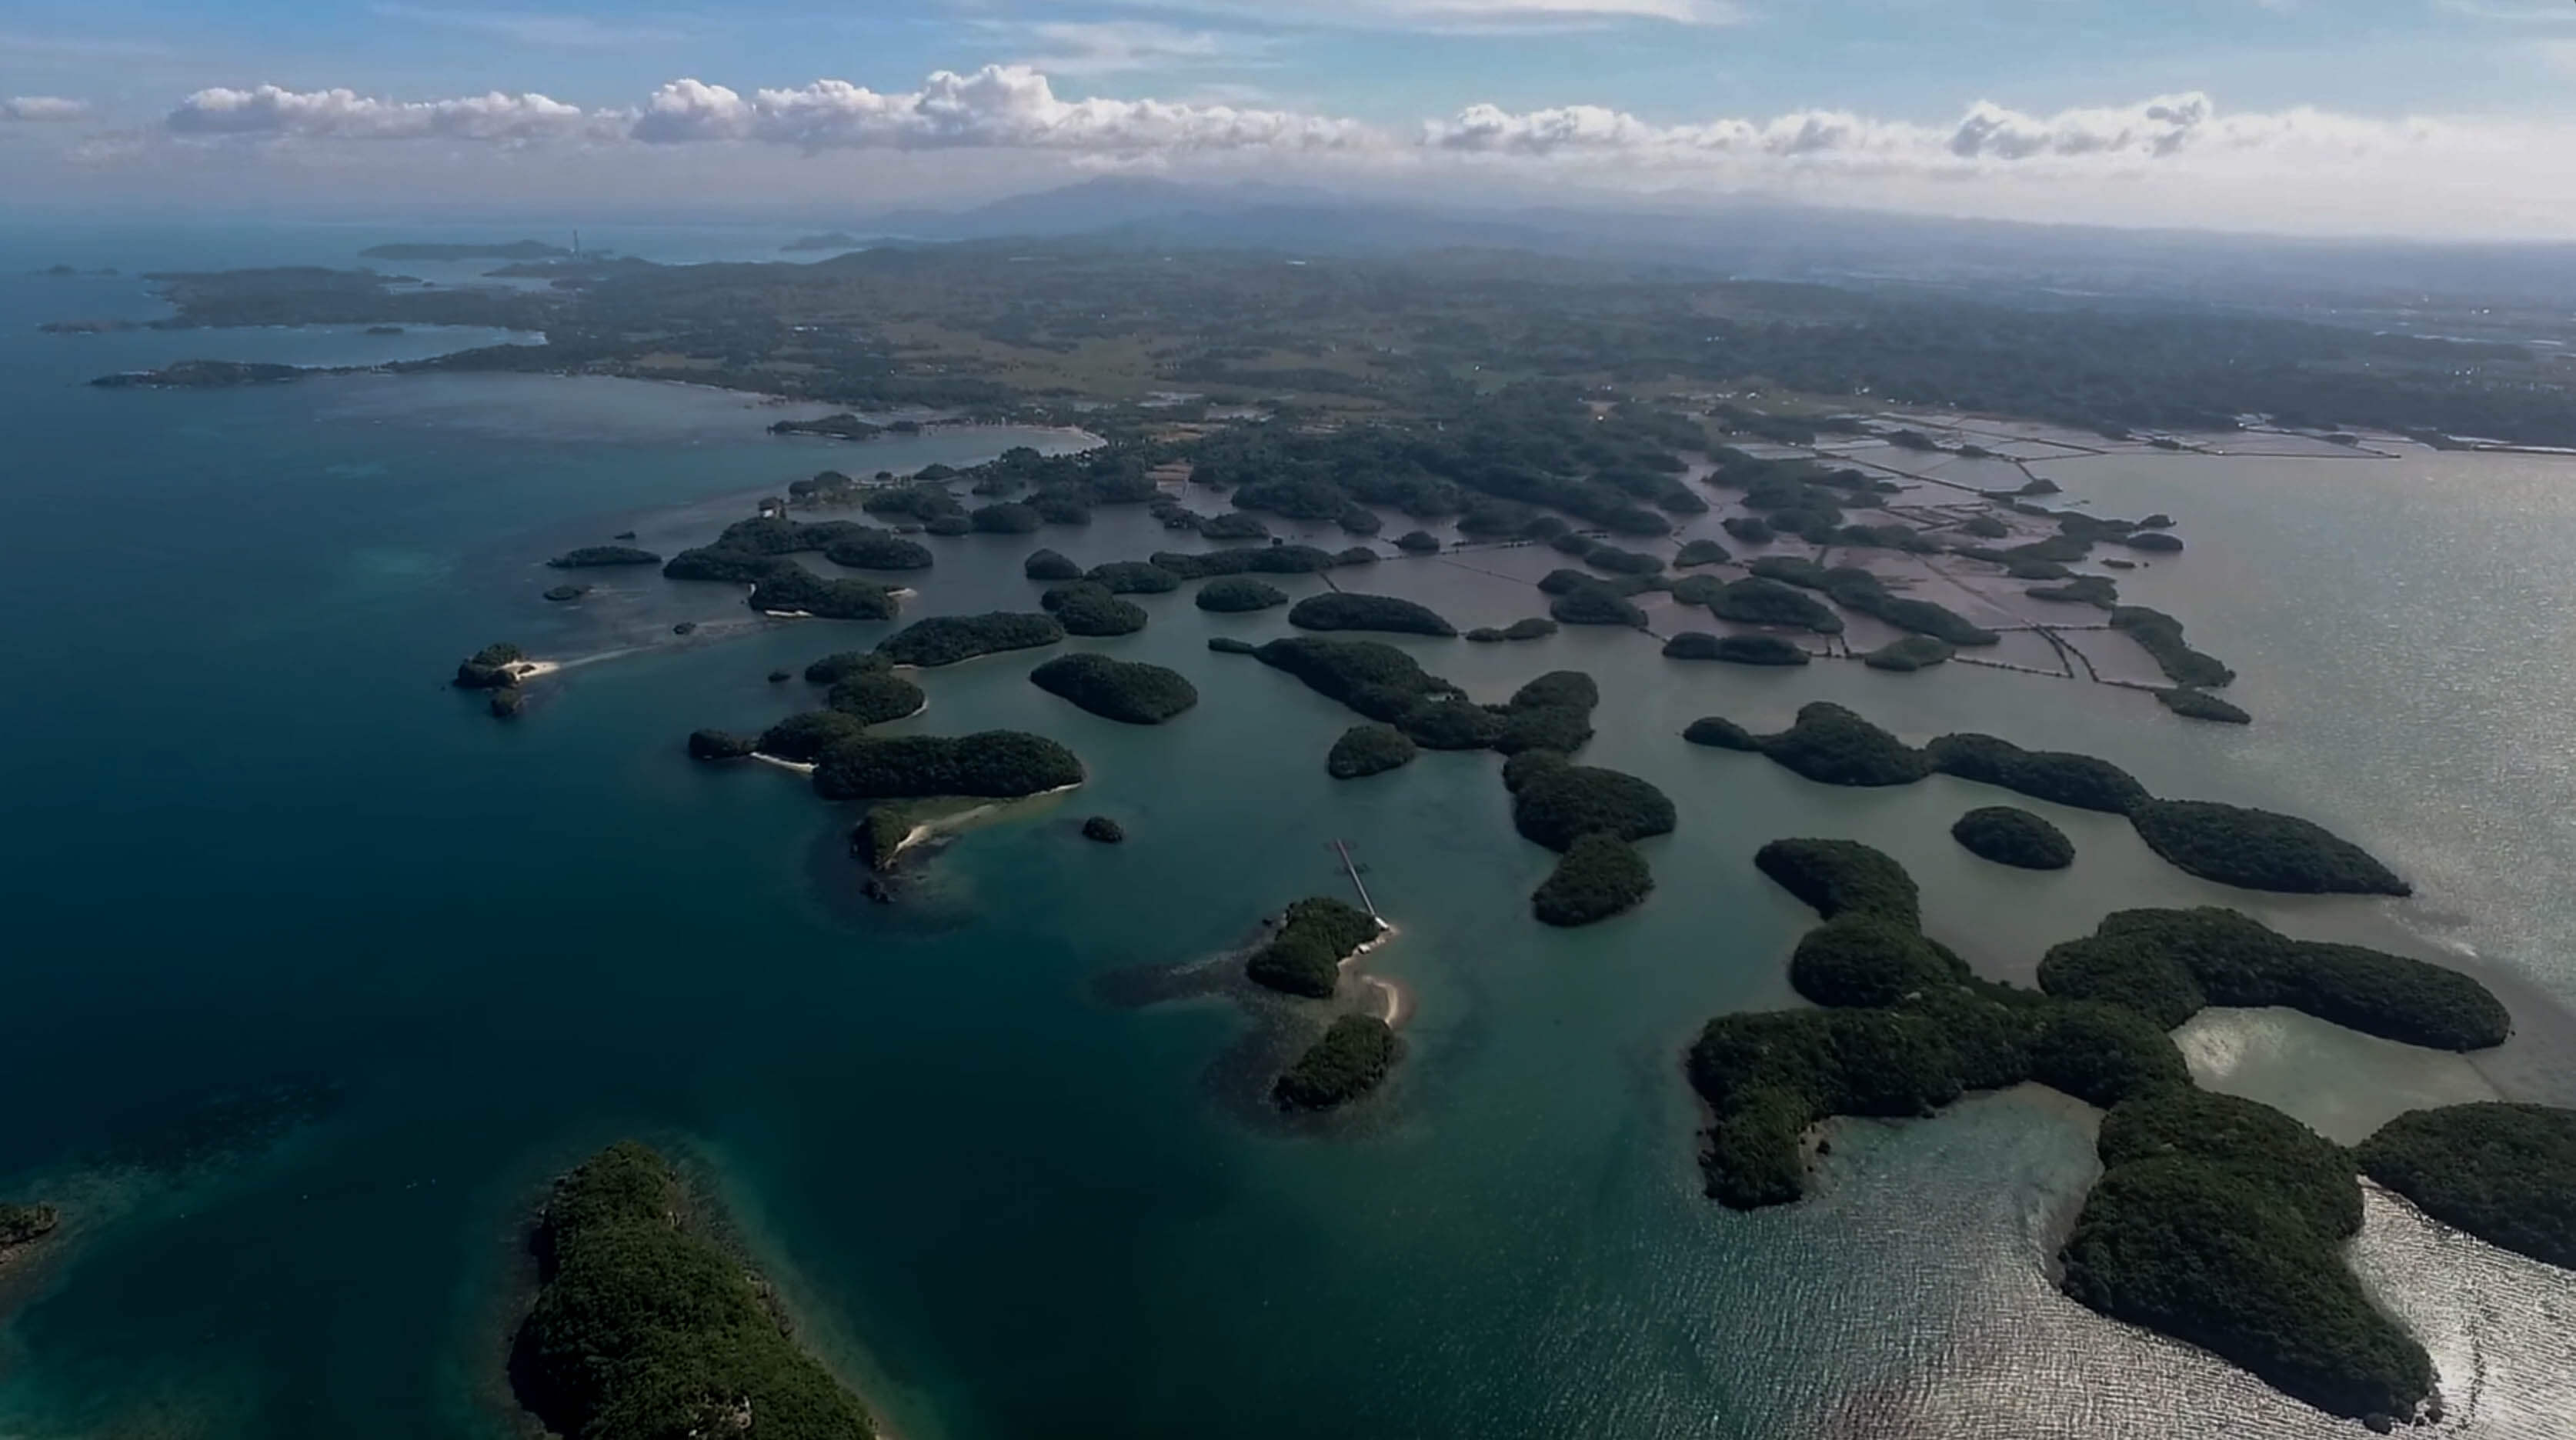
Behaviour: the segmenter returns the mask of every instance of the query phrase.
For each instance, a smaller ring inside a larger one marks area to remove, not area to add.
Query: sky
[[[1711,207],[1750,198],[2015,220],[2446,239],[2576,240],[2576,0],[1379,0],[1171,0],[1150,4],[948,0],[614,4],[599,0],[15,0],[0,11],[0,191],[30,210],[196,209],[294,211],[850,217],[906,206],[958,206],[1105,174],[1274,181],[1416,200]]]

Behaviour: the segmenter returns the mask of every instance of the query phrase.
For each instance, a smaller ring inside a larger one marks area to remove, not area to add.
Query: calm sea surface
[[[1112,726],[1042,694],[1009,657],[927,674],[922,732],[1020,726],[1065,740],[1091,767],[1084,791],[957,842],[912,907],[858,903],[832,811],[782,770],[689,765],[678,741],[697,725],[755,728],[811,699],[765,678],[887,627],[754,621],[733,589],[613,572],[578,606],[546,605],[544,556],[629,529],[664,553],[701,540],[798,475],[967,463],[1065,432],[960,430],[852,447],[765,435],[782,410],[686,387],[525,377],[339,378],[216,393],[92,390],[89,376],[193,356],[352,364],[494,342],[492,333],[293,331],[37,335],[39,320],[160,314],[130,271],[196,265],[338,262],[394,234],[349,230],[0,232],[0,591],[9,683],[0,693],[0,1197],[61,1201],[67,1235],[0,1280],[0,1437],[503,1437],[516,1432],[497,1366],[524,1278],[518,1237],[548,1178],[606,1140],[635,1134],[693,1157],[820,1347],[908,1440],[1043,1436],[2234,1436],[2350,1433],[2227,1369],[2058,1298],[2044,1268],[2093,1173],[2090,1111],[2040,1090],[1978,1097],[1931,1123],[1842,1126],[1821,1193],[1797,1207],[1741,1216],[1700,1198],[1680,1049],[1711,1013],[1790,1004],[1784,957],[1810,918],[1748,863],[1781,834],[1852,835],[1894,852],[1924,882],[1929,927],[1990,974],[2027,980],[2042,949],[2126,905],[2230,902],[2302,934],[2362,939],[2472,966],[2514,1004],[2522,1034],[2475,1063],[2366,1040],[2280,1012],[2211,1012],[2181,1036],[2203,1075],[2353,1139],[2408,1105],[2498,1094],[2576,1104],[2576,764],[2565,721],[2576,709],[2576,465],[2410,451],[2397,460],[2107,455],[2040,467],[2106,515],[2170,510],[2192,549],[2122,580],[2240,671],[2253,729],[2190,725],[2132,692],[1954,666],[1906,677],[1829,664],[1790,674],[1670,664],[1637,635],[1572,632],[1534,646],[1406,645],[1486,699],[1549,667],[1590,670],[1606,692],[1591,759],[1653,778],[1682,808],[1640,913],[1572,934],[1534,925],[1524,907],[1551,858],[1513,835],[1492,756],[1438,754],[1364,785],[1329,782],[1320,759],[1352,715],[1205,640],[1284,628],[1151,596],[1145,633],[1084,644],[1182,669],[1204,703],[1160,730]],[[1702,713],[1773,724],[1813,698],[1841,699],[1916,739],[1959,728],[2107,756],[2166,792],[2295,809],[2361,840],[2419,883],[2411,902],[2265,900],[2187,880],[2105,816],[2052,811],[2083,854],[2063,875],[2012,873],[1965,856],[1947,824],[1996,793],[1940,780],[1896,792],[1841,792],[1676,737]],[[1241,1122],[1211,1069],[1248,1023],[1229,1001],[1121,1010],[1094,997],[1101,975],[1215,954],[1286,900],[1336,889],[1333,838],[1354,840],[1402,937],[1370,962],[1413,994],[1407,1063],[1363,1124],[1296,1136]],[[2576,1277],[2496,1253],[2376,1196],[2354,1263],[2437,1354],[2458,1434],[2576,1434]],[[1088,529],[943,541],[909,614],[1031,606],[1020,559],[1040,542],[1092,563],[1170,544],[1142,513],[1107,511]],[[1536,614],[1549,551],[1389,563],[1351,584],[1424,598],[1465,626]],[[573,664],[507,726],[443,684],[458,656],[502,637]],[[670,258],[757,257],[783,234],[678,231],[588,239]],[[1072,827],[1097,811],[1126,824],[1125,847],[1084,845]],[[41,278],[56,259],[130,275]]]

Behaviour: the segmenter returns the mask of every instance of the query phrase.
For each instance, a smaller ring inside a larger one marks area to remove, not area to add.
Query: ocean
[[[2576,659],[2560,639],[2576,545],[2576,461],[2404,450],[2397,458],[2114,454],[2039,467],[2103,514],[2171,511],[2191,548],[2121,581],[2238,669],[2253,728],[2192,725],[2130,691],[1952,665],[1919,674],[1674,665],[1638,635],[1575,631],[1532,645],[1402,644],[1486,700],[1554,667],[1594,673],[1605,694],[1588,760],[1646,775],[1680,806],[1643,910],[1578,932],[1534,925],[1525,901],[1553,858],[1512,834],[1493,756],[1442,754],[1359,784],[1327,780],[1321,757],[1354,715],[1205,640],[1285,628],[1153,596],[1144,633],[1077,644],[1182,670],[1204,701],[1167,727],[1118,727],[1036,690],[1023,655],[930,672],[917,732],[1036,729],[1081,753],[1090,783],[957,840],[906,905],[868,905],[841,849],[847,819],[778,768],[693,766],[679,744],[697,726],[753,729],[813,700],[769,673],[875,641],[883,624],[757,621],[732,588],[610,573],[577,605],[543,602],[544,556],[628,530],[667,555],[810,472],[965,464],[1069,432],[956,429],[849,445],[765,433],[789,409],[686,386],[522,376],[347,376],[217,392],[90,389],[92,375],[198,357],[347,365],[508,339],[440,330],[36,333],[41,320],[159,314],[137,271],[257,263],[335,263],[415,229],[0,229],[0,595],[12,683],[1,691],[0,1197],[61,1203],[66,1233],[0,1279],[0,1437],[502,1437],[523,1433],[498,1367],[527,1282],[524,1228],[550,1177],[621,1135],[664,1145],[716,1191],[812,1343],[906,1440],[1065,1435],[2031,1436],[2330,1435],[2349,1431],[2203,1356],[2096,1317],[2053,1292],[2045,1267],[2093,1174],[2090,1111],[2039,1089],[1976,1097],[1927,1123],[1843,1123],[1820,1192],[1795,1207],[1738,1215],[1701,1197],[1682,1048],[1711,1014],[1792,1004],[1784,961],[1811,917],[1749,864],[1772,837],[1850,835],[1895,853],[1924,884],[1928,928],[1990,975],[2027,981],[2043,948],[2131,905],[2233,903],[2298,934],[2364,940],[2472,967],[2516,1009],[2516,1040],[2469,1060],[2366,1040],[2281,1011],[2206,1013],[2182,1037],[2207,1083],[2256,1095],[2348,1140],[2409,1105],[2493,1095],[2576,1104],[2576,770],[2559,723],[2576,705]],[[1700,714],[1772,727],[1817,698],[1842,700],[1912,739],[1964,728],[2117,760],[2162,793],[2277,806],[2359,839],[2419,885],[2408,901],[2252,897],[2180,876],[2112,818],[2048,808],[2081,856],[2064,874],[2005,872],[1957,849],[1948,822],[1996,792],[1941,779],[1895,791],[1839,791],[1676,738]],[[1131,1009],[1103,997],[1105,977],[1219,955],[1284,902],[1342,886],[1332,840],[1352,842],[1401,937],[1366,962],[1412,996],[1403,1067],[1354,1124],[1291,1128],[1246,1117],[1235,1057],[1253,1020],[1224,998]],[[2457,1237],[2376,1196],[2354,1263],[2434,1351],[2462,1435],[2576,1434],[2576,1278]],[[941,541],[907,614],[1032,607],[1020,559],[1042,543],[1091,564],[1172,544],[1144,514],[1104,510],[1091,527]],[[1393,562],[1344,583],[1424,599],[1465,627],[1539,613],[1539,550]],[[569,664],[507,725],[444,683],[458,657],[500,638]],[[771,254],[785,232],[673,230],[589,240],[671,259]],[[1126,826],[1119,848],[1073,834],[1095,812]]]

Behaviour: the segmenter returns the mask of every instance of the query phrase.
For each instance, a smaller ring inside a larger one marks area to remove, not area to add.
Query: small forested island
[[[1565,851],[1557,866],[1531,897],[1533,916],[1543,923],[1561,927],[1583,926],[1624,912],[1643,902],[1655,884],[1648,863],[1634,846],[1614,834],[1595,831],[1579,835]]]
[[[2247,710],[2231,702],[2186,685],[2157,689],[2157,700],[2169,710],[2186,718],[2217,723],[2244,725],[2251,724],[2253,718]]]
[[[710,728],[693,731],[686,741],[686,751],[692,759],[703,761],[720,761],[747,758],[759,748],[757,738],[723,730]]]
[[[1527,617],[1504,627],[1477,627],[1464,633],[1464,639],[1480,643],[1515,642],[1540,639],[1559,633],[1560,626],[1554,619],[1546,617]]]
[[[1065,639],[1065,628],[1051,615],[992,611],[982,615],[934,616],[912,623],[879,643],[878,652],[892,663],[928,667],[945,666],[986,655],[1056,644]]]
[[[1549,617],[1561,624],[1646,629],[1647,617],[1639,607],[1610,588],[1598,585],[1587,585],[1556,596],[1549,604]]]
[[[1909,673],[1944,663],[1954,657],[1955,649],[1951,644],[1927,635],[1909,635],[1866,653],[1862,658],[1870,668],[1901,673]]]
[[[556,1181],[535,1235],[541,1287],[510,1348],[507,1371],[519,1401],[554,1433],[569,1437],[679,1437],[735,1432],[783,1440],[870,1440],[876,1430],[864,1406],[789,1336],[769,1285],[691,1222],[696,1209],[666,1161],[642,1145],[621,1141]]]
[[[515,686],[540,668],[517,645],[507,642],[497,642],[483,648],[459,663],[452,681],[455,687],[465,689],[497,690]]]
[[[927,706],[927,694],[909,678],[886,670],[853,673],[831,682],[827,693],[826,708],[870,725],[906,718],[920,713]]]
[[[2359,1228],[2362,1208],[2349,1156],[2289,1117],[2249,1101],[2200,1092],[2158,1020],[2122,1002],[2037,993],[1979,979],[1948,949],[1921,933],[1916,886],[1893,859],[1852,841],[1776,841],[1759,852],[1756,864],[1825,917],[1792,957],[1791,983],[1819,1009],[1717,1016],[1688,1052],[1688,1076],[1711,1114],[1703,1163],[1711,1196],[1740,1208],[1794,1202],[1806,1192],[1811,1127],[1834,1115],[1898,1118],[1929,1114],[1970,1092],[2035,1081],[2107,1110],[2097,1145],[2104,1169],[2061,1252],[2063,1290],[2086,1306],[2205,1347],[2313,1406],[2380,1424],[2413,1418],[2431,1393],[2434,1373],[2424,1350],[2377,1309],[2345,1263],[2341,1247]]]
[[[546,564],[554,569],[655,565],[662,563],[662,557],[652,552],[625,545],[601,545],[576,548],[548,560]]]
[[[570,602],[581,598],[589,592],[589,587],[581,585],[565,584],[551,587],[542,592],[542,598],[551,602]]]
[[[1107,815],[1092,815],[1083,822],[1080,832],[1084,838],[1102,844],[1119,844],[1125,842],[1126,834],[1120,823]]]
[[[1083,574],[1082,568],[1074,561],[1053,549],[1042,548],[1028,555],[1023,565],[1024,575],[1030,580],[1046,582],[1060,582],[1080,579]]]
[[[1144,628],[1149,618],[1145,610],[1091,581],[1079,581],[1046,591],[1041,598],[1041,608],[1053,617],[1069,636],[1110,637],[1134,633]]]
[[[1670,799],[1648,781],[1615,770],[1574,765],[1559,759],[1523,767],[1517,784],[1506,776],[1513,793],[1512,817],[1516,829],[1523,837],[1563,855],[1584,835],[1605,834],[1626,842],[1672,832],[1677,813]]]
[[[1977,734],[1944,735],[1917,750],[1842,706],[1818,701],[1802,708],[1791,730],[1760,737],[1716,716],[1692,723],[1682,737],[1692,744],[1761,753],[1807,778],[1834,785],[1901,786],[1935,773],[2007,788],[2042,800],[2126,816],[2151,850],[2184,872],[2218,883],[2280,893],[2411,894],[2411,886],[2363,849],[2302,818],[2217,802],[2158,799],[2121,768],[2089,756],[2025,750],[1995,737]]]
[[[792,561],[776,561],[758,578],[746,602],[751,609],[768,615],[847,620],[885,620],[894,618],[899,608],[893,592],[884,586],[852,578],[825,578]]]
[[[1321,1037],[1273,1084],[1273,1102],[1286,1111],[1323,1111],[1349,1103],[1379,1086],[1392,1066],[1398,1047],[1394,1033],[1385,1022],[1373,1016],[1345,1015],[1336,1018]]]
[[[953,737],[931,736],[874,737],[863,734],[839,737],[819,751],[812,779],[817,794],[831,800],[935,797],[1018,798],[1079,785],[1085,776],[1075,753],[1055,741],[1022,732],[988,731]]]
[[[1733,634],[1722,636],[1696,631],[1677,632],[1665,643],[1662,654],[1673,659],[1717,661],[1758,666],[1791,667],[1807,665],[1811,659],[1807,651],[1779,636]]]
[[[1367,630],[1444,637],[1456,636],[1455,626],[1426,607],[1402,598],[1333,591],[1307,597],[1289,609],[1288,623],[1302,629],[1321,631]]]
[[[1045,661],[1031,672],[1029,679],[1040,688],[1103,718],[1138,725],[1160,724],[1196,705],[1200,696],[1191,682],[1175,671],[1151,663],[1120,660],[1093,652],[1076,652]]]
[[[1338,985],[1342,962],[1379,937],[1386,927],[1374,916],[1331,897],[1312,897],[1292,903],[1284,912],[1270,937],[1249,956],[1244,972],[1255,983],[1286,994],[1315,999],[1331,998]]]
[[[359,251],[362,258],[408,261],[496,260],[521,261],[568,258],[575,253],[569,249],[530,239],[511,242],[447,243],[429,242],[399,242],[378,245]]]
[[[917,542],[874,527],[859,527],[837,537],[824,547],[823,554],[833,564],[855,569],[906,571],[931,568],[935,557],[930,550]]]
[[[1350,727],[1332,746],[1327,758],[1327,772],[1334,780],[1364,778],[1398,768],[1413,761],[1420,752],[1414,740],[1395,726],[1380,722],[1368,722]]]
[[[760,755],[794,764],[811,764],[817,761],[826,749],[839,742],[863,737],[867,723],[856,716],[828,709],[791,715],[769,726],[757,737],[754,749]]]
[[[1168,593],[1177,589],[1183,576],[1151,562],[1121,561],[1095,566],[1083,577],[1117,595]]]
[[[1741,623],[1783,626],[1804,629],[1823,634],[1840,634],[1846,623],[1832,609],[1797,587],[1757,575],[1727,583],[1706,604],[1717,618]]]
[[[825,416],[807,419],[790,419],[773,422],[768,428],[773,435],[807,435],[846,440],[866,440],[882,433],[886,427],[865,420],[850,412],[840,412]]]
[[[2510,1013],[2480,981],[2448,967],[2348,944],[2294,940],[2237,911],[2205,906],[2189,910],[2145,909],[2116,912],[2102,920],[2094,935],[2054,945],[2038,967],[2039,986],[2050,995],[2117,1002],[2170,1029],[2208,1005],[2293,1008],[2346,1028],[2415,1045],[2463,1052],[2500,1045],[2511,1033]]]
[[[2408,1112],[2397,1117],[2357,1147],[2356,1157],[2363,1171],[2436,1219],[2499,1246],[2565,1269],[2576,1270],[2576,1110],[2530,1104],[2480,1102]]]
[[[2031,870],[2060,870],[2072,865],[2075,854],[2072,842],[2056,825],[2033,813],[2016,807],[1998,806],[1970,810],[1954,823],[1950,834],[1969,852],[1996,863]]]
[[[1287,603],[1288,596],[1276,587],[1248,576],[1230,576],[1213,579],[1204,584],[1195,597],[1196,608],[1213,613],[1247,613],[1276,607]]]

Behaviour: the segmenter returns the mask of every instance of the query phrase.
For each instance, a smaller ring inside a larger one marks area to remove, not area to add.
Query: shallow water
[[[130,360],[26,328],[65,311],[53,281],[0,279],[0,394],[18,456],[0,492],[0,590],[23,683],[0,693],[0,895],[24,937],[1,965],[0,1092],[31,1098],[0,1131],[0,1192],[62,1195],[84,1213],[0,1338],[0,1435],[498,1437],[512,1427],[492,1374],[520,1275],[517,1230],[551,1173],[628,1133],[699,1155],[817,1341],[911,1440],[1062,1433],[2089,1436],[2349,1433],[2209,1360],[2094,1317],[2051,1290],[2045,1265],[2093,1173],[2090,1111],[2040,1090],[1978,1098],[1920,1125],[1843,1124],[1820,1193],[1799,1207],[1740,1216],[1700,1198],[1680,1048],[1711,1013],[1791,1003],[1783,961],[1810,917],[1751,869],[1752,850],[1781,834],[1851,835],[1890,850],[1924,882],[1928,926],[1992,976],[2026,980],[2045,946],[2135,904],[2235,903],[2298,933],[2473,955],[2523,1021],[2516,1042],[2470,1066],[2251,1012],[2207,1014],[2186,1034],[2207,1075],[2341,1134],[2416,1096],[2576,1097],[2562,1002],[2573,998],[2564,756],[2552,732],[2576,679],[2545,639],[2576,519],[2564,463],[2448,455],[2383,462],[2121,455],[2044,466],[2106,514],[2169,508],[2193,549],[2122,582],[2240,670],[2253,730],[2190,725],[2131,691],[1954,666],[1904,677],[1833,662],[1786,674],[1668,663],[1640,636],[1577,631],[1535,645],[1403,644],[1486,699],[1549,667],[1590,670],[1606,694],[1591,760],[1651,777],[1682,806],[1679,833],[1647,844],[1660,889],[1638,914],[1576,933],[1532,925],[1524,905],[1551,858],[1512,834],[1492,756],[1435,755],[1370,782],[1331,783],[1320,760],[1352,715],[1205,638],[1284,628],[1152,596],[1141,635],[1081,644],[1182,669],[1203,704],[1158,730],[1102,722],[1027,685],[1028,656],[925,673],[930,709],[897,729],[1035,728],[1081,752],[1093,780],[1057,809],[967,833],[936,860],[936,904],[887,910],[852,902],[834,814],[782,770],[689,765],[677,743],[694,726],[756,727],[813,697],[765,678],[888,627],[752,619],[733,588],[612,575],[576,606],[543,603],[543,556],[628,529],[667,554],[816,467],[907,469],[1070,436],[958,430],[852,446],[764,435],[778,411],[683,387],[517,377],[353,378],[223,393],[91,391],[89,374],[208,352],[209,337],[136,332]],[[1836,791],[1675,737],[1708,712],[1768,727],[1813,698],[1837,698],[1917,739],[1960,728],[2114,758],[2163,792],[2280,805],[2337,826],[2418,879],[2412,902],[2251,898],[2174,873],[2116,819],[2041,806],[2080,847],[2073,871],[2031,876],[1967,857],[1947,824],[1997,793],[1940,778],[1898,791]],[[1224,1002],[1120,1010],[1094,997],[1097,976],[1212,953],[1284,901],[1338,886],[1331,839],[1354,841],[1402,938],[1368,962],[1414,992],[1408,1061],[1367,1127],[1317,1137],[1240,1126],[1203,1083],[1244,1020]],[[2576,1281],[2445,1233],[2379,1198],[2356,1264],[2436,1351],[2465,1434],[2545,1437],[2576,1405],[2566,1334]],[[183,1172],[129,1171],[97,1159],[117,1118],[174,1092],[292,1072],[338,1081],[336,1109]],[[1030,606],[1019,560],[1039,543],[1092,563],[1174,544],[1140,512],[1107,512],[1086,530],[943,540],[909,613]],[[1540,612],[1534,548],[1388,563],[1337,583],[1423,597],[1465,626]],[[442,683],[458,655],[503,636],[575,665],[504,726]],[[264,359],[333,354],[349,337],[280,330],[255,337]],[[1095,811],[1127,826],[1114,849],[1072,835]]]

